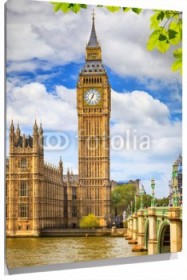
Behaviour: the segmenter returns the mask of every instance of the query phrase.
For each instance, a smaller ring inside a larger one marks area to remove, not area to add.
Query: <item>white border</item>
[[[187,104],[186,100],[187,90],[187,86],[184,79],[187,75],[186,70],[187,55],[185,51],[183,55],[184,72],[183,70],[183,169],[183,193],[184,197],[183,216],[183,252],[176,254],[178,258],[173,258],[168,261],[161,261],[145,263],[135,263],[123,265],[110,266],[91,268],[83,268],[58,271],[26,274],[21,274],[9,276],[5,275],[6,269],[4,272],[4,203],[2,203],[4,195],[4,139],[1,132],[0,143],[0,147],[1,151],[0,156],[1,177],[0,194],[1,199],[0,208],[0,233],[1,247],[0,254],[1,254],[0,279],[10,277],[13,279],[31,279],[36,278],[55,279],[88,280],[103,279],[112,280],[117,278],[121,279],[130,280],[183,280],[187,279],[187,273],[186,269],[187,263],[187,227],[186,223],[187,219],[186,209],[187,201],[187,172],[185,173],[187,164],[186,153],[186,147],[184,143],[187,143]],[[186,37],[187,39],[187,21],[186,0],[99,0],[82,0],[78,1],[66,1],[68,2],[72,2],[93,4],[116,5],[128,7],[139,7],[149,9],[174,9],[183,11],[183,25],[184,35],[183,50],[187,51]],[[4,62],[3,58],[4,54],[4,5],[5,1],[0,0],[0,21],[1,19],[0,30],[1,37],[0,44],[0,49],[2,53],[0,72],[0,87],[1,91],[0,98],[0,102],[1,106],[0,111],[1,131],[4,131],[4,96],[3,92],[4,86]],[[62,2],[58,0],[53,0],[56,2]],[[39,0],[43,2],[47,0]]]

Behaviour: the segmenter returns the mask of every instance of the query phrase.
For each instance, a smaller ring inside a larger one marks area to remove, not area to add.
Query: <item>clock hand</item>
[[[91,101],[93,99],[94,95],[94,93],[93,93],[91,98],[88,100]]]

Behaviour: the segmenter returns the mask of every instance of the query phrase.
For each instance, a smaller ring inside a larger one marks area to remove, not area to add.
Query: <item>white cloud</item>
[[[51,4],[37,1],[15,0],[9,0],[7,4],[7,56],[8,60],[19,61],[26,61],[35,58],[46,60],[51,66],[56,65],[65,64],[73,61],[78,62],[83,59],[86,41],[88,38],[91,28],[91,7],[82,10],[77,14],[72,12],[65,14],[59,12],[55,13]],[[104,63],[120,76],[132,76],[138,78],[147,77],[164,80],[169,82],[177,79],[180,81],[179,75],[169,70],[173,59],[171,51],[163,55],[155,51],[149,53],[146,49],[146,42],[150,33],[149,22],[151,12],[146,10],[138,16],[132,12],[126,13],[122,12],[112,13],[103,8],[96,8],[96,30],[102,47]],[[45,67],[41,63],[40,68]]]
[[[21,72],[25,71],[28,72],[32,72],[36,70],[37,68],[37,64],[35,62],[29,61],[22,61],[24,62],[13,63],[9,65],[8,64],[7,71],[10,72]]]
[[[19,87],[17,86],[15,87],[9,82],[7,86],[8,95],[7,100],[7,119],[9,123],[13,116],[16,122],[20,122],[25,126],[32,126],[35,118],[42,122],[46,129],[59,130],[70,130],[77,131],[77,117],[75,105],[75,101],[72,101],[76,99],[75,94],[75,90],[71,90],[66,88],[62,86],[56,88],[56,91],[52,94],[47,91],[44,85],[37,83],[32,83],[24,85]]]
[[[57,65],[66,63],[79,59],[83,55],[84,49],[79,47],[84,45],[84,39],[86,32],[86,27],[82,19],[81,13],[78,14],[72,13],[65,14],[61,13],[55,13],[53,10],[53,6],[49,3],[33,1],[17,0],[10,0],[7,5],[8,10],[7,23],[7,58],[16,62],[29,60],[36,58],[48,61],[52,65]],[[85,30],[81,35],[77,30]],[[43,64],[39,66],[42,68]],[[37,61],[35,61],[36,65]]]
[[[7,58],[10,60],[18,61],[27,60],[32,60],[33,58],[37,58],[44,59],[47,57],[52,55],[54,51],[53,51],[51,47],[41,40],[36,32],[33,32],[31,23],[29,24],[23,23],[25,24],[17,23],[10,23],[8,24],[7,35]]]
[[[124,140],[123,150],[117,150],[113,151],[114,155],[118,155],[131,158],[133,160],[140,158],[142,162],[152,158],[159,159],[166,159],[171,160],[181,148],[182,143],[182,125],[180,121],[170,121],[170,113],[167,106],[158,100],[149,95],[148,93],[135,91],[130,93],[126,93],[120,94],[113,91],[112,94],[112,119],[116,121],[111,128],[111,136],[120,135]],[[145,153],[139,149],[141,143],[145,141],[145,135],[150,141],[150,150]],[[130,138],[130,147],[128,150],[126,143]]]
[[[169,113],[167,106],[147,93],[142,91],[134,91],[130,93],[117,94],[114,90],[112,93],[112,117],[114,120],[123,121],[125,120],[126,126],[133,119],[133,123],[142,124],[142,122],[151,125],[157,123],[162,123],[168,121]]]

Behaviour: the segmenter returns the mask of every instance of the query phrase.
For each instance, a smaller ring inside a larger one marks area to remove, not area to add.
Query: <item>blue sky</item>
[[[116,180],[141,179],[147,191],[150,192],[150,181],[153,176],[156,181],[156,196],[168,195],[168,181],[171,176],[171,165],[181,152],[182,98],[181,78],[179,73],[173,73],[170,69],[172,62],[172,50],[163,55],[155,51],[149,53],[146,49],[146,41],[149,35],[149,19],[152,12],[148,10],[139,15],[132,13],[111,13],[103,8],[95,8],[96,14],[96,32],[101,43],[103,62],[108,74],[112,90],[111,135],[111,141],[115,147],[111,148],[111,179]],[[20,126],[24,133],[32,133],[32,127],[35,119],[43,124],[44,131],[51,137],[54,132],[58,143],[61,135],[69,140],[66,148],[56,147],[47,147],[45,154],[45,160],[58,165],[59,156],[63,157],[65,172],[68,167],[77,173],[77,123],[76,100],[76,82],[79,73],[84,64],[84,60],[86,41],[89,37],[92,23],[91,14],[93,6],[77,14],[71,13],[65,14],[53,12],[53,8],[50,3],[21,0],[9,0],[7,7],[7,123],[13,118],[15,123],[19,122]],[[149,150],[140,150],[141,136],[149,140]],[[137,148],[132,147],[133,140],[137,142]],[[127,145],[128,136],[130,140],[130,149]],[[119,150],[119,139],[121,147]]]
[[[182,120],[181,101],[182,97],[181,95],[182,89],[180,80],[175,82],[169,89],[166,83],[160,86],[158,91],[154,79],[150,78],[147,80],[146,84],[137,78],[130,76],[125,80],[123,76],[119,76],[108,67],[106,66],[107,73],[108,75],[113,89],[118,92],[122,91],[129,92],[135,90],[133,89],[146,91],[149,90],[149,94],[155,98],[157,98],[169,107],[170,111],[170,116],[171,120]],[[78,75],[83,65],[83,61],[80,63],[75,63],[73,62],[62,66],[60,65],[56,66],[49,70],[38,69],[34,72],[30,71],[25,71],[17,73],[16,71],[12,71],[9,73],[9,77],[13,77],[15,76],[19,77],[21,81],[38,81],[37,76],[49,76],[45,80],[45,85],[47,90],[51,92],[54,90],[56,85],[60,85],[62,84],[68,88],[72,89],[76,88],[76,84]],[[38,61],[39,64],[45,64],[45,61],[39,60]],[[153,84],[154,83],[154,87],[150,89],[149,84]],[[64,74],[69,77],[68,78],[64,77]],[[37,59],[33,59],[33,63],[34,61]],[[11,61],[10,63],[7,65],[11,65]],[[176,95],[172,95],[173,92]],[[53,75],[50,74],[53,73]]]

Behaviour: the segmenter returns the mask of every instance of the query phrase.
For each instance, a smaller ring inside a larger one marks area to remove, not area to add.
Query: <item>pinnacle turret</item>
[[[35,118],[35,122],[33,128],[33,132],[37,132],[36,133],[38,132],[38,128],[37,123]]]
[[[10,133],[14,133],[14,127],[13,120],[11,120],[10,131]]]
[[[20,134],[21,134],[19,126],[19,123],[17,126],[16,132],[16,136],[17,140],[20,138]]]
[[[40,122],[39,134],[42,135],[43,134],[43,130],[42,125]]]
[[[68,167],[67,172],[67,180],[69,183],[70,179],[70,172]]]
[[[63,166],[62,157],[60,155],[59,166],[61,169]]]
[[[11,121],[10,130],[9,136],[10,142],[10,151],[14,146],[15,140],[14,127],[13,120]]]

